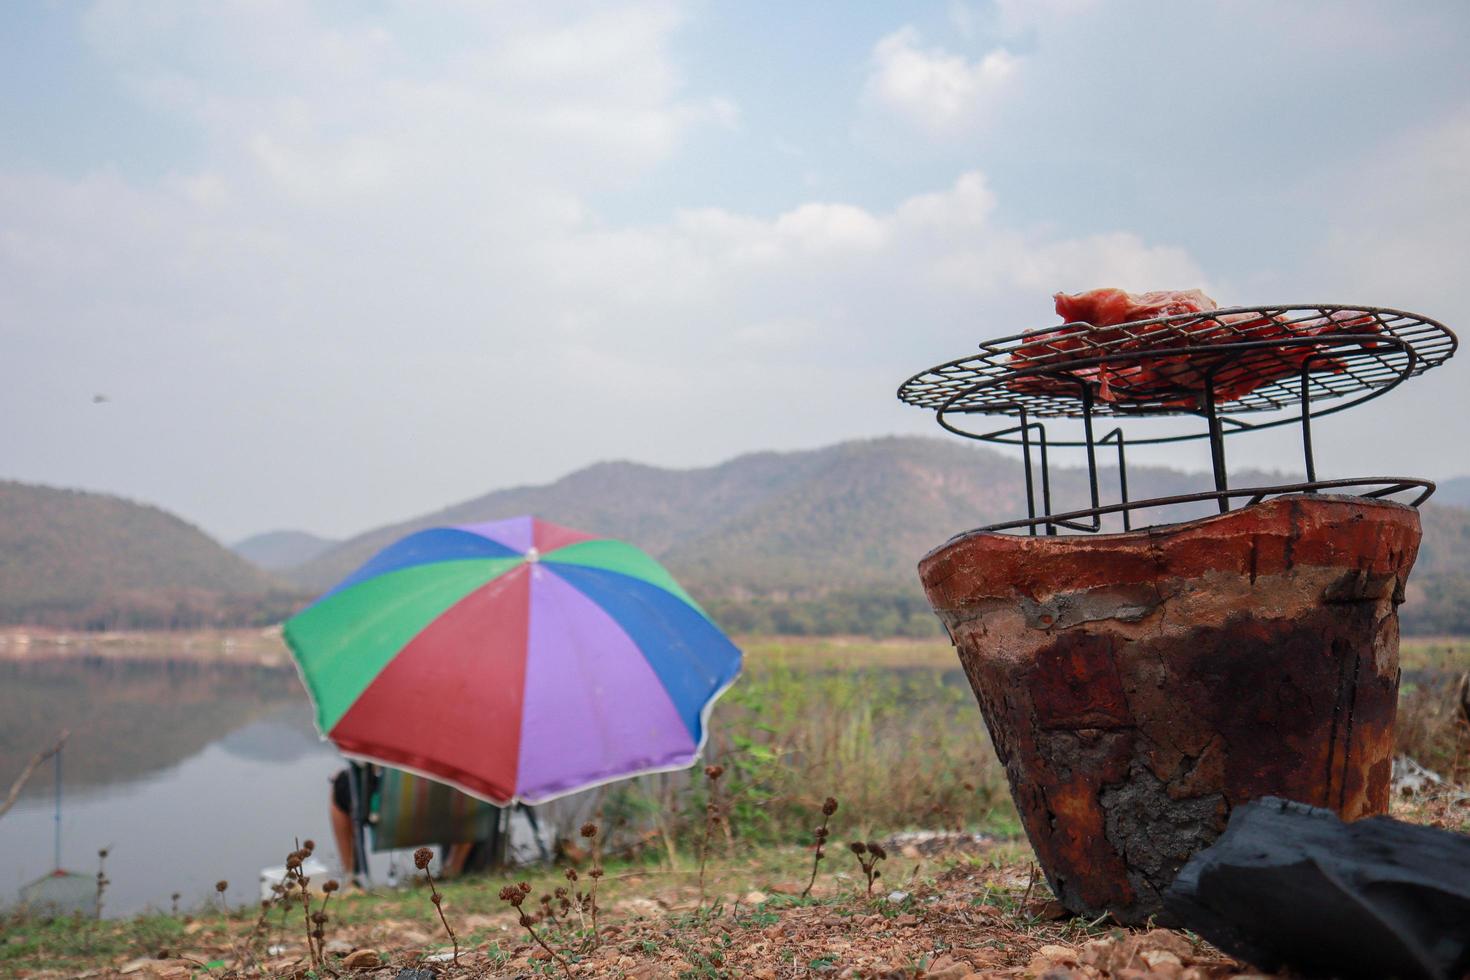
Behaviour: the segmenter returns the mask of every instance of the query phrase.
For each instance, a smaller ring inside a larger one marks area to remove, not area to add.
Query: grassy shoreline
[[[10,625],[0,627],[0,659],[59,659],[97,657],[158,661],[177,660],[249,663],[272,667],[289,664],[289,655],[279,628],[93,632]],[[948,667],[959,664],[953,649],[945,638],[874,638],[863,636],[789,636],[757,634],[732,637],[752,660],[799,662],[809,666]],[[1470,670],[1470,636],[1411,636],[1400,640],[1400,658],[1403,669]]]
[[[637,978],[837,976],[952,977],[1003,970],[1041,972],[1048,963],[1091,962],[1146,940],[1214,977],[1230,976],[1236,965],[1180,933],[1133,935],[1055,917],[1019,829],[1006,783],[952,649],[944,641],[737,637],[747,652],[747,673],[714,710],[707,761],[726,767],[719,783],[719,825],[706,824],[709,783],[696,771],[643,778],[608,791],[598,819],[651,829],[631,855],[609,863],[600,898],[606,911],[602,944],[592,948],[580,917],[547,924],[549,938],[577,975]],[[271,909],[264,935],[256,931],[259,909],[200,908],[187,915],[145,915],[121,920],[1,918],[0,975],[24,977],[152,977],[357,975],[389,978],[405,967],[427,967],[442,976],[566,975],[528,935],[499,895],[500,887],[523,877],[538,898],[568,885],[564,865],[445,882],[444,912],[460,936],[461,968],[444,961],[449,944],[423,885],[379,893],[333,896],[326,936],[337,953],[371,950],[374,967],[351,968],[335,952],[325,968],[310,973],[301,909]],[[157,634],[54,635],[20,644],[8,630],[0,657],[177,659],[292,670],[276,632]],[[1400,747],[1451,778],[1470,779],[1470,740],[1433,683],[1407,685],[1400,709]],[[1403,642],[1404,670],[1445,674],[1470,668],[1470,639],[1415,639]],[[827,794],[841,801],[811,897],[800,895],[812,870],[811,834]],[[875,839],[893,844],[872,897],[847,843]],[[1395,807],[1407,818],[1470,831],[1470,809],[1448,797],[1438,809]],[[896,832],[914,828],[964,832],[938,853],[894,841]],[[699,866],[708,857],[701,900]]]

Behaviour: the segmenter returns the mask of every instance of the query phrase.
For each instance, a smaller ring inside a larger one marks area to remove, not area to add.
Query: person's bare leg
[[[340,861],[345,875],[351,880],[355,875],[355,861],[354,830],[350,815],[336,806],[335,800],[329,806],[332,829]]]
[[[473,842],[466,842],[451,845],[445,862],[444,871],[448,876],[457,876],[463,873],[464,868],[473,847]]]

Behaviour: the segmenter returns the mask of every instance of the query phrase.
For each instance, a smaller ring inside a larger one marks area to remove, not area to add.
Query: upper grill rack
[[[1383,307],[1300,304],[1231,308],[1169,316],[1104,327],[1072,323],[983,342],[978,354],[937,366],[908,379],[897,392],[901,401],[935,411],[940,426],[965,437],[1022,448],[1028,517],[980,529],[1100,532],[1105,515],[1119,516],[1124,531],[1132,529],[1132,514],[1214,501],[1222,513],[1240,498],[1250,503],[1279,494],[1353,489],[1372,498],[1412,492],[1414,506],[1433,493],[1433,483],[1408,476],[1319,480],[1313,450],[1311,419],[1352,408],[1449,359],[1459,343],[1447,327],[1423,316]],[[1127,477],[1127,446],[1178,442],[1208,438],[1215,490],[1160,498],[1130,499]],[[1224,436],[1299,422],[1306,482],[1258,488],[1230,488],[1225,458]],[[1090,506],[1074,510],[1058,509],[1052,500],[1049,448],[1085,448]],[[1098,436],[1093,425],[1097,417],[1133,418],[1184,415],[1203,420],[1202,429],[1140,438],[1127,436],[1120,425]],[[1116,452],[1118,502],[1104,503],[1100,494],[1098,452]],[[1061,440],[1048,431],[1048,419],[1080,418],[1082,438]],[[1018,423],[989,431],[971,431],[969,419],[986,415],[1014,416]],[[1254,423],[1234,415],[1275,411],[1276,416]]]
[[[949,414],[996,414],[1037,418],[1081,417],[1082,387],[1091,388],[1093,416],[1120,416],[1201,414],[1212,391],[1217,413],[1230,414],[1288,409],[1304,403],[1365,394],[1349,404],[1359,404],[1448,359],[1458,346],[1454,334],[1436,321],[1411,313],[1380,307],[1307,304],[1272,307],[1239,307],[1150,319],[1102,329],[1078,322],[981,343],[981,353],[931,368],[906,381],[897,392],[903,402]]]

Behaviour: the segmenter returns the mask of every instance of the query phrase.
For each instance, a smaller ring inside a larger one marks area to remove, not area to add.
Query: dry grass
[[[800,848],[764,848],[759,854],[711,863],[707,885],[713,903],[701,906],[694,874],[671,874],[636,865],[610,868],[601,945],[589,945],[578,927],[538,925],[546,945],[527,936],[516,911],[495,898],[502,878],[450,882],[442,888],[442,908],[464,935],[457,967],[421,887],[383,895],[348,895],[338,904],[336,942],[329,944],[328,974],[388,980],[407,968],[426,968],[442,978],[568,975],[576,977],[653,978],[919,977],[1034,976],[1047,967],[1091,962],[1094,977],[1119,976],[1145,953],[1168,951],[1203,977],[1232,977],[1244,969],[1198,941],[1177,933],[1124,933],[1057,916],[1043,884],[1035,883],[1028,852],[1007,842],[932,856],[896,851],[894,879],[869,898],[857,869],[825,868],[810,898],[798,895],[809,854]],[[166,940],[155,920],[91,924],[88,928],[112,932],[108,953],[82,961],[67,958],[60,947],[48,964],[41,955],[9,962],[6,975],[32,978],[74,976],[86,965],[92,977],[183,980],[198,976],[301,977],[310,960],[298,929],[270,937],[270,952],[258,964],[238,952],[251,932],[250,916],[243,911],[223,926],[218,917],[177,923]],[[531,896],[553,889],[560,876],[548,868],[528,880]]]
[[[932,666],[926,649],[922,665],[896,669],[888,659],[899,655],[886,644],[852,647],[848,659],[834,663],[834,652],[846,649],[821,643],[802,650],[753,651],[745,674],[715,711],[709,757],[727,771],[722,787],[733,833],[741,839],[807,843],[826,796],[835,796],[842,804],[844,820],[863,837],[910,827],[960,826],[1012,830],[1017,826],[1004,777],[972,695],[954,663],[952,650],[944,667]],[[686,825],[697,829],[703,814],[702,797],[684,811]]]
[[[1245,969],[1183,933],[1109,931],[1057,916],[1024,841],[1014,837],[1014,811],[971,693],[955,675],[954,653],[943,644],[908,641],[751,641],[746,675],[716,711],[710,761],[725,767],[715,811],[700,781],[679,783],[667,799],[644,796],[644,805],[669,805],[659,818],[685,850],[666,863],[661,845],[606,867],[590,942],[585,917],[566,915],[536,923],[546,946],[528,936],[516,911],[497,898],[505,876],[449,881],[438,888],[439,904],[428,887],[334,899],[332,941],[325,945],[327,973],[386,980],[413,966],[447,978],[570,974],[577,977],[694,978],[1037,976],[1054,967],[1092,978],[1135,976],[1152,962],[1166,975],[1199,979],[1232,977]],[[256,910],[242,910],[225,919],[157,916],[112,922],[6,922],[0,974],[21,977],[112,977],[303,976],[311,958],[300,927],[258,935]],[[1400,748],[1450,778],[1470,779],[1470,726],[1460,717],[1452,685],[1421,682],[1406,691],[1400,715]],[[1401,818],[1470,831],[1470,797],[1449,789],[1394,804]],[[935,851],[892,840],[894,830],[947,825],[1010,831],[1011,836]],[[1405,649],[1406,669],[1447,671],[1461,665],[1470,645],[1427,641]],[[828,794],[841,801],[831,818],[829,858],[818,863],[815,885],[803,895],[813,868],[812,833]],[[888,857],[872,890],[845,843],[881,841]],[[574,878],[558,867],[522,872],[534,896],[552,895]],[[460,940],[457,966],[444,929],[451,923]],[[691,851],[708,857],[702,881]]]
[[[1400,644],[1400,663],[1403,670],[1412,673],[1423,671],[1459,673],[1470,671],[1470,637],[1403,637]]]
[[[1421,684],[1401,694],[1395,735],[1397,751],[1412,758],[1421,765],[1458,784],[1470,784],[1470,721],[1459,680],[1447,677],[1442,682]]]

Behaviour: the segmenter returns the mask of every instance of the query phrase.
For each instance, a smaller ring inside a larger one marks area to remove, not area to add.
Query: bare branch
[[[0,816],[4,815],[15,804],[22,790],[34,773],[47,759],[60,752],[70,733],[69,730],[63,729],[52,746],[36,754],[29,762],[12,784],[5,799],[0,805]]]

